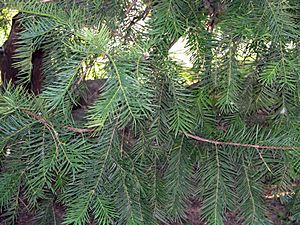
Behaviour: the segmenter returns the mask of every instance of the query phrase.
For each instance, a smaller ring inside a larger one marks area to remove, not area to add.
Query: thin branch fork
[[[56,140],[60,140],[58,138],[58,133],[55,131],[53,126],[51,122],[36,114],[24,108],[20,108],[20,110],[24,112],[26,114],[30,116],[40,122],[47,127],[47,128],[50,132],[53,137],[53,133],[55,137],[54,139],[57,145]],[[78,128],[77,128],[70,126],[63,126],[68,130],[77,133],[83,134],[84,133],[90,133],[94,132],[94,129]],[[58,146],[57,147],[58,149]]]
[[[209,143],[217,145],[223,145],[239,147],[251,148],[260,149],[265,149],[282,150],[291,150],[300,149],[300,146],[269,146],[253,144],[247,144],[232,142],[225,142],[208,139],[204,138],[194,135],[186,133],[185,135],[188,137],[198,141],[203,142]]]

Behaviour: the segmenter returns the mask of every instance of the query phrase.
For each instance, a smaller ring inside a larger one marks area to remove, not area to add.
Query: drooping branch
[[[198,141],[203,142],[210,143],[216,145],[222,145],[240,147],[251,148],[260,149],[264,149],[281,150],[293,150],[300,149],[300,146],[271,146],[252,144],[246,144],[234,142],[225,142],[209,139],[204,138],[194,135],[186,133],[185,135],[188,137]]]
[[[187,133],[185,135],[188,137],[198,141],[203,142],[210,143],[216,145],[222,145],[238,147],[250,148],[261,149],[283,150],[293,150],[300,149],[300,146],[272,146],[253,144],[247,144],[235,142],[226,142],[209,139],[205,138],[195,135]],[[45,125],[52,135],[55,134],[54,137],[55,143],[58,151],[57,141],[58,139],[58,135],[57,133],[54,129],[52,124],[48,121],[42,117],[35,114],[23,108],[21,108],[22,111],[28,115],[34,118],[40,122]],[[77,128],[69,126],[65,126],[66,129],[73,132],[81,134],[86,133],[93,133],[94,131],[93,129],[79,128]]]

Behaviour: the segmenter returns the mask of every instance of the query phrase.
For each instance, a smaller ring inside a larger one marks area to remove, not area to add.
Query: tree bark
[[[3,49],[0,55],[0,63],[1,79],[4,90],[10,81],[14,85],[18,85],[18,81],[20,80],[19,73],[18,69],[12,65],[18,61],[15,59],[17,47],[17,43],[19,38],[20,33],[22,30],[20,23],[20,18],[21,14],[20,13],[13,17],[12,23],[12,27],[7,42],[6,40],[2,48]],[[32,53],[32,70],[31,75],[30,82],[24,85],[24,87],[27,91],[36,95],[40,93],[42,85],[42,62],[44,54],[43,49],[39,49]]]

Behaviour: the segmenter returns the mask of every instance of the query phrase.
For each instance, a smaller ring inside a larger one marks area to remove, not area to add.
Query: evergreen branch
[[[295,193],[293,182],[299,179],[300,164],[299,111],[300,106],[299,51],[299,0],[228,1],[198,0],[150,0],[48,1],[48,5],[38,0],[4,0],[3,6],[9,10],[18,9],[22,30],[18,31],[12,67],[17,69],[16,81],[12,80],[13,86],[7,85],[0,94],[0,194],[0,220],[10,224],[18,221],[18,216],[22,216],[24,205],[40,224],[54,224],[57,199],[63,208],[64,219],[56,223],[84,225],[88,223],[107,224],[171,224],[190,219],[189,200],[201,199],[201,217],[207,224],[228,224],[228,212],[235,212],[237,221],[246,224],[267,224],[268,208],[263,198],[266,184],[270,180],[272,191]],[[108,79],[93,105],[87,104],[88,111],[86,127],[71,124],[75,100],[79,97],[78,86],[89,77]],[[188,70],[170,58],[170,47],[186,39],[193,68]],[[43,76],[41,96],[26,95],[26,91],[33,84],[35,64],[33,53],[38,50],[43,51],[41,70]],[[2,63],[2,56],[0,51],[1,80],[4,85],[7,72],[1,70],[9,63]],[[299,205],[300,197],[295,197],[295,204]],[[195,133],[203,129],[206,133]]]
[[[256,204],[253,194],[252,190],[252,186],[250,180],[248,172],[248,168],[246,166],[244,160],[243,163],[244,173],[246,181],[246,185],[248,189],[249,193],[249,201],[251,202],[251,206],[253,213],[251,215],[251,224],[254,224],[255,219],[256,221],[255,215],[256,217]]]
[[[184,207],[185,207],[188,201],[189,194],[191,193],[191,182],[190,178],[193,170],[192,167],[192,163],[188,162],[189,153],[187,150],[187,148],[184,135],[180,136],[182,137],[178,137],[177,143],[172,147],[171,159],[169,163],[169,166],[166,173],[166,183],[168,183],[169,188],[167,192],[169,193],[168,201],[169,203],[167,208],[168,210],[168,214],[175,220],[180,220],[184,215],[185,211]]]
[[[220,192],[219,188],[220,190],[220,161],[218,151],[217,145],[215,149],[216,151],[216,156],[215,154],[216,160],[216,167],[217,171],[216,178],[215,198],[214,205],[214,209],[213,218],[214,224],[218,224],[219,218],[219,204],[217,204],[221,201],[219,199],[220,197],[219,192]]]
[[[237,178],[238,185],[236,191],[238,195],[242,199],[240,206],[241,208],[239,214],[243,219],[243,223],[248,224],[270,224],[265,214],[265,208],[263,202],[263,198],[262,198],[264,190],[261,182],[259,178],[260,177],[257,173],[256,164],[253,164],[252,159],[252,153],[248,154],[246,153],[240,160],[241,165],[239,165],[238,174],[237,173],[238,179]]]
[[[19,129],[15,131],[11,134],[8,136],[4,138],[2,138],[1,142],[5,143],[6,142],[8,141],[13,137],[22,132],[22,131],[27,129],[31,127],[30,126],[33,124],[29,124],[25,126],[24,126]],[[21,141],[19,142],[17,142],[17,144],[24,143]]]
[[[49,131],[54,141],[56,149],[56,158],[58,158],[58,153],[60,143],[61,144],[59,139],[57,131],[54,128],[53,124],[49,121],[48,121],[42,117],[31,112],[24,108],[21,108],[19,109],[28,115],[42,123]]]
[[[114,138],[117,127],[117,122],[116,122],[113,128],[109,142],[107,150],[105,153],[105,157],[103,161],[103,166],[102,164],[101,169],[99,175],[93,188],[91,191],[93,192],[91,193],[96,193],[97,188],[100,183],[102,177],[105,171],[105,169],[107,162],[112,150],[113,141],[113,137]]]
[[[119,70],[115,62],[115,61],[110,54],[106,53],[106,54],[108,58],[112,64],[116,74],[118,83],[119,85],[119,87],[122,93],[126,104],[131,115],[134,120],[134,124],[136,122],[135,119],[135,117],[130,105],[128,98],[128,96],[123,85],[123,83],[121,79],[121,75]]]
[[[46,17],[53,19],[62,23],[66,23],[65,22],[63,19],[56,16],[52,14],[46,13],[35,11],[28,10],[20,8],[17,8],[18,11],[24,13],[31,15],[35,15],[39,16]]]
[[[263,145],[247,144],[240,143],[234,142],[226,142],[218,141],[210,139],[202,138],[202,137],[186,133],[185,135],[188,137],[198,141],[203,142],[210,143],[216,145],[223,145],[239,147],[252,148],[259,149],[263,149],[282,150],[293,150],[300,149],[300,146],[293,146],[295,147],[289,146],[267,146]]]
[[[228,174],[229,168],[230,168],[228,164],[229,160],[226,162],[224,161],[225,157],[221,153],[222,150],[215,146],[215,148],[207,158],[201,172],[203,175],[203,194],[202,217],[210,224],[219,225],[224,224],[223,221],[224,210],[228,202],[227,198],[229,198],[227,188],[226,181]],[[225,165],[227,169],[223,169]]]

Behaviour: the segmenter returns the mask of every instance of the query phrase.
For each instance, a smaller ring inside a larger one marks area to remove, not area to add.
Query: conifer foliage
[[[191,201],[201,202],[200,219],[208,224],[223,225],[228,212],[236,213],[237,219],[243,224],[271,224],[266,212],[266,195],[271,190],[274,197],[284,192],[294,219],[300,218],[298,190],[294,183],[299,179],[300,161],[300,131],[299,127],[300,93],[300,2],[296,0],[104,0],[74,1],[4,0],[0,5],[2,12],[16,10],[21,28],[17,38],[14,67],[18,70],[18,81],[14,84],[4,81],[0,96],[0,221],[13,225],[24,208],[34,215],[36,224],[55,224],[59,222],[56,207],[61,206],[64,212],[63,223],[80,225],[89,224],[129,224],[172,224],[186,221],[188,207]],[[87,78],[106,79],[95,102],[86,107],[84,119],[76,121],[73,116],[74,109],[80,107],[82,89]],[[38,50],[43,51],[42,68],[43,75],[40,93],[32,93],[25,88],[32,77],[32,56]],[[170,56],[169,49],[181,38],[186,40],[186,51],[194,67],[188,68]],[[7,26],[3,21],[2,28]]]

